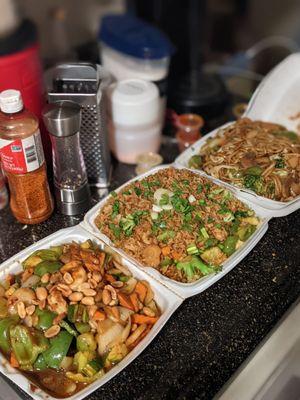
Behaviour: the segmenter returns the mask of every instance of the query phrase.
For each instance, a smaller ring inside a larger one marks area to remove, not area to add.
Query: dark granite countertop
[[[250,254],[228,274],[206,291],[185,301],[150,345],[134,362],[108,383],[87,398],[91,400],[101,399],[105,400],[148,399],[211,399],[255,348],[300,294],[300,229],[300,210],[286,217],[271,220],[268,231]],[[0,263],[34,242],[64,227],[76,225],[83,217],[69,218],[56,213],[46,222],[36,226],[23,226],[14,220],[8,208],[0,212]],[[133,175],[133,170],[120,164],[115,171],[122,178],[114,182],[115,187]]]

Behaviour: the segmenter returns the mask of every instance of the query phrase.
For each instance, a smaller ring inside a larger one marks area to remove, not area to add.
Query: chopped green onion
[[[142,194],[142,190],[138,187],[134,187],[134,190],[137,196],[140,196]]]
[[[205,228],[206,227],[202,227],[200,230],[201,233],[204,238],[207,239],[209,238],[209,236]]]
[[[199,254],[199,251],[196,245],[194,243],[189,245],[188,245],[187,249],[187,253],[190,255],[195,255]]]

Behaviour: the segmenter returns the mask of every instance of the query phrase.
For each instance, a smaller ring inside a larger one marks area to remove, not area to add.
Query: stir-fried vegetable
[[[233,196],[231,192],[222,187],[216,185],[209,180],[190,171],[171,168],[166,168],[139,181],[136,181],[117,193],[114,198],[109,199],[100,212],[96,220],[98,228],[112,240],[114,244],[138,260],[141,264],[155,268],[168,277],[181,282],[191,282],[218,270],[222,265],[253,233],[259,223],[258,218],[252,227],[248,229],[246,218],[254,216],[254,212]],[[260,166],[249,166],[242,178],[246,180],[249,187],[262,185],[261,175],[263,171]],[[185,263],[188,256],[196,256],[203,264],[207,264],[208,268],[198,268],[192,263]],[[116,216],[114,204],[118,201],[118,213]],[[234,240],[228,237],[235,236]]]
[[[23,262],[23,273],[14,276],[10,276],[1,292],[0,303],[0,349],[7,357],[12,366],[21,370],[30,371],[30,376],[34,376],[34,381],[55,397],[69,396],[100,377],[128,354],[150,330],[159,317],[160,312],[149,284],[144,281],[140,282],[134,278],[128,268],[113,259],[111,255],[106,254],[90,241],[79,244],[73,243],[36,251]],[[134,216],[135,220],[140,217],[139,213]]]
[[[246,188],[262,196],[279,201],[289,201],[300,195],[300,137],[296,132],[290,131],[279,125],[274,123],[259,121],[253,121],[247,118],[242,118],[234,123],[219,131],[214,138],[208,138],[197,154],[192,156],[188,162],[188,167],[196,169],[202,169],[208,174],[223,181],[237,186]]]

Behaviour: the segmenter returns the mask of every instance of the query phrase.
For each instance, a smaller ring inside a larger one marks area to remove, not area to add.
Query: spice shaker
[[[70,215],[75,215],[86,212],[90,206],[90,194],[85,165],[82,152],[80,145],[80,141],[81,107],[76,103],[66,100],[46,105],[43,111],[43,119],[47,129],[50,134],[52,145],[53,165],[54,175],[55,193],[58,207],[63,214]]]
[[[12,212],[19,222],[26,224],[37,224],[47,219],[53,213],[53,203],[49,188],[39,126],[37,117],[23,107],[23,103],[21,93],[17,90],[6,90],[0,93],[0,107],[2,112],[0,114],[0,153],[3,169],[7,177],[10,190],[10,204]]]
[[[46,75],[47,95],[49,103],[65,100],[72,101],[80,105],[82,110],[81,119],[80,140],[89,182],[90,184],[100,188],[104,188],[109,186],[111,171],[111,161],[108,143],[108,138],[106,120],[106,106],[107,104],[106,93],[108,86],[111,82],[111,76],[104,68],[99,65],[88,63],[79,62],[77,63],[67,63],[59,64],[47,71]]]

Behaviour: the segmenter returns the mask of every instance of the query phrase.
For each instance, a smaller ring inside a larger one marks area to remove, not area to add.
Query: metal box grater
[[[89,183],[98,187],[108,187],[110,178],[111,163],[106,122],[106,101],[105,90],[111,82],[111,77],[101,66],[89,63],[64,63],[56,66],[47,71],[46,76],[47,93],[49,104],[61,100],[70,100],[79,104],[82,109],[82,120],[80,130],[80,140],[87,171]]]

